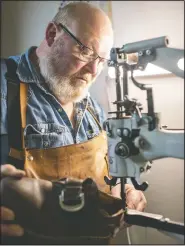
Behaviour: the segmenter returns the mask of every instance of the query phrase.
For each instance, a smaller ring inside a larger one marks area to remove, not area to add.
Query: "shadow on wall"
[[[18,44],[17,36],[18,28],[16,15],[14,14],[16,10],[17,6],[16,2],[14,1],[6,2],[8,1],[2,1],[1,4],[1,56],[3,57],[7,57],[11,55],[14,55],[16,50],[17,50]]]
[[[175,221],[182,222],[184,223],[184,160],[182,160],[171,158],[164,158],[166,159],[157,160],[153,162],[152,167],[150,172],[145,174],[141,175],[141,181],[149,181],[149,186],[145,193],[147,201],[147,205],[146,212],[149,212],[162,215],[165,217]],[[150,228],[144,228],[136,226],[132,226],[130,230],[131,240],[133,244],[183,244],[183,243],[176,239],[162,233],[154,229]]]
[[[163,215],[165,217],[175,221],[182,222],[184,221],[184,161],[171,158],[165,158],[167,159],[159,160],[155,161],[152,165],[151,172],[143,175],[141,175],[141,181],[149,181],[149,188],[145,191],[145,195],[147,200],[147,207],[145,211],[146,212]],[[129,228],[129,232],[131,244],[139,244],[143,245],[148,244],[154,244],[156,245],[161,244],[174,245],[178,244],[184,245],[184,243],[157,230],[152,228],[147,228],[136,226],[132,226]],[[126,230],[119,232],[117,236],[112,240],[112,244],[128,244],[128,240]]]
[[[58,9],[60,5],[60,1],[2,1],[2,14],[1,18],[2,22],[1,23],[2,29],[1,52],[2,57],[8,57],[8,56],[20,54],[24,52],[31,46],[38,46],[43,39],[45,34],[45,30],[48,23],[52,20]]]

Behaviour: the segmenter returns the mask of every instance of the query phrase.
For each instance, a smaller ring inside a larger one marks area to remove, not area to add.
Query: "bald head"
[[[111,21],[104,11],[97,7],[92,4],[85,2],[73,2],[68,4],[62,8],[60,8],[58,12],[54,18],[53,21],[57,23],[61,23],[74,30],[75,30],[76,35],[78,31],[80,36],[89,35],[93,36],[96,40],[100,38],[100,36],[105,36],[110,39],[113,39],[113,33]]]
[[[53,21],[49,23],[46,32],[45,39],[37,50],[37,55],[39,58],[39,64],[41,73],[45,79],[54,95],[59,99],[61,103],[65,103],[79,100],[87,94],[88,89],[102,70],[107,60],[104,58],[109,58],[110,50],[113,44],[113,34],[111,22],[106,14],[99,8],[91,4],[84,2],[75,2],[67,4],[64,8],[60,8]]]
[[[68,25],[74,20],[80,22],[84,24],[88,21],[89,24],[94,24],[95,21],[99,21],[101,20],[102,25],[109,26],[111,29],[111,23],[108,16],[106,15],[104,11],[97,7],[92,4],[85,2],[80,2],[76,1],[78,2],[73,2],[69,3],[63,7],[60,7],[59,10],[53,19],[54,22],[59,23],[63,22],[61,23]]]

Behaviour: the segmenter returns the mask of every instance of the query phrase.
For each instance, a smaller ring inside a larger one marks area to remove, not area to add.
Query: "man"
[[[81,179],[91,176],[97,183],[100,190],[107,192],[107,187],[104,183],[103,178],[107,173],[106,150],[106,136],[103,130],[103,124],[105,116],[100,106],[92,99],[88,93],[89,88],[100,73],[109,56],[110,50],[113,44],[113,32],[110,20],[103,11],[90,4],[81,2],[74,2],[67,5],[58,11],[52,22],[47,25],[44,39],[38,47],[32,47],[23,55],[10,58],[16,63],[16,72],[13,76],[17,78],[20,84],[21,118],[23,140],[22,138],[23,153],[15,146],[10,146],[10,156],[15,159],[23,155],[24,171],[16,169],[17,165],[13,162],[8,164],[4,150],[1,171],[1,178],[10,176],[20,178],[26,176],[39,179],[54,180],[69,176]],[[146,205],[146,200],[142,192],[135,190],[132,185],[126,184],[127,202],[128,207],[143,211]],[[14,225],[2,223],[1,227],[3,235],[12,236],[22,236],[24,233],[24,229],[18,225]],[[6,208],[2,207],[2,221],[9,220],[13,220],[15,216],[13,212]],[[6,120],[6,110],[2,109],[3,128],[6,134],[8,130]],[[120,197],[120,186],[116,185],[111,191],[114,196]],[[6,97],[2,97],[2,105],[5,104]],[[6,94],[6,90],[1,93]],[[7,87],[3,84],[3,88]]]

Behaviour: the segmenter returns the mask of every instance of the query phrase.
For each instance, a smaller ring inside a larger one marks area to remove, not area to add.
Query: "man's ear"
[[[57,27],[55,23],[51,22],[50,22],[47,27],[46,29],[45,38],[49,47],[52,45],[55,40],[56,36],[58,31],[57,32]]]

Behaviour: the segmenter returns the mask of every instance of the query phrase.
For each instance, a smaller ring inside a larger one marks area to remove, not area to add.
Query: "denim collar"
[[[14,60],[17,64],[17,68],[16,72],[18,76],[20,81],[24,83],[35,83],[41,86],[45,85],[45,81],[43,76],[39,73],[37,71],[34,65],[31,61],[30,58],[30,54],[35,51],[37,47],[35,46],[31,46],[30,48],[26,50],[27,51],[19,56],[11,56],[10,58]],[[87,101],[89,101],[90,94],[89,91],[87,97],[80,102],[86,105]]]
[[[30,58],[30,54],[38,47],[32,46],[24,53],[20,55],[20,59],[19,59],[17,67],[17,71],[16,72],[21,82],[30,83],[39,83],[44,82],[44,79],[41,74],[36,71],[35,67],[31,61]]]

